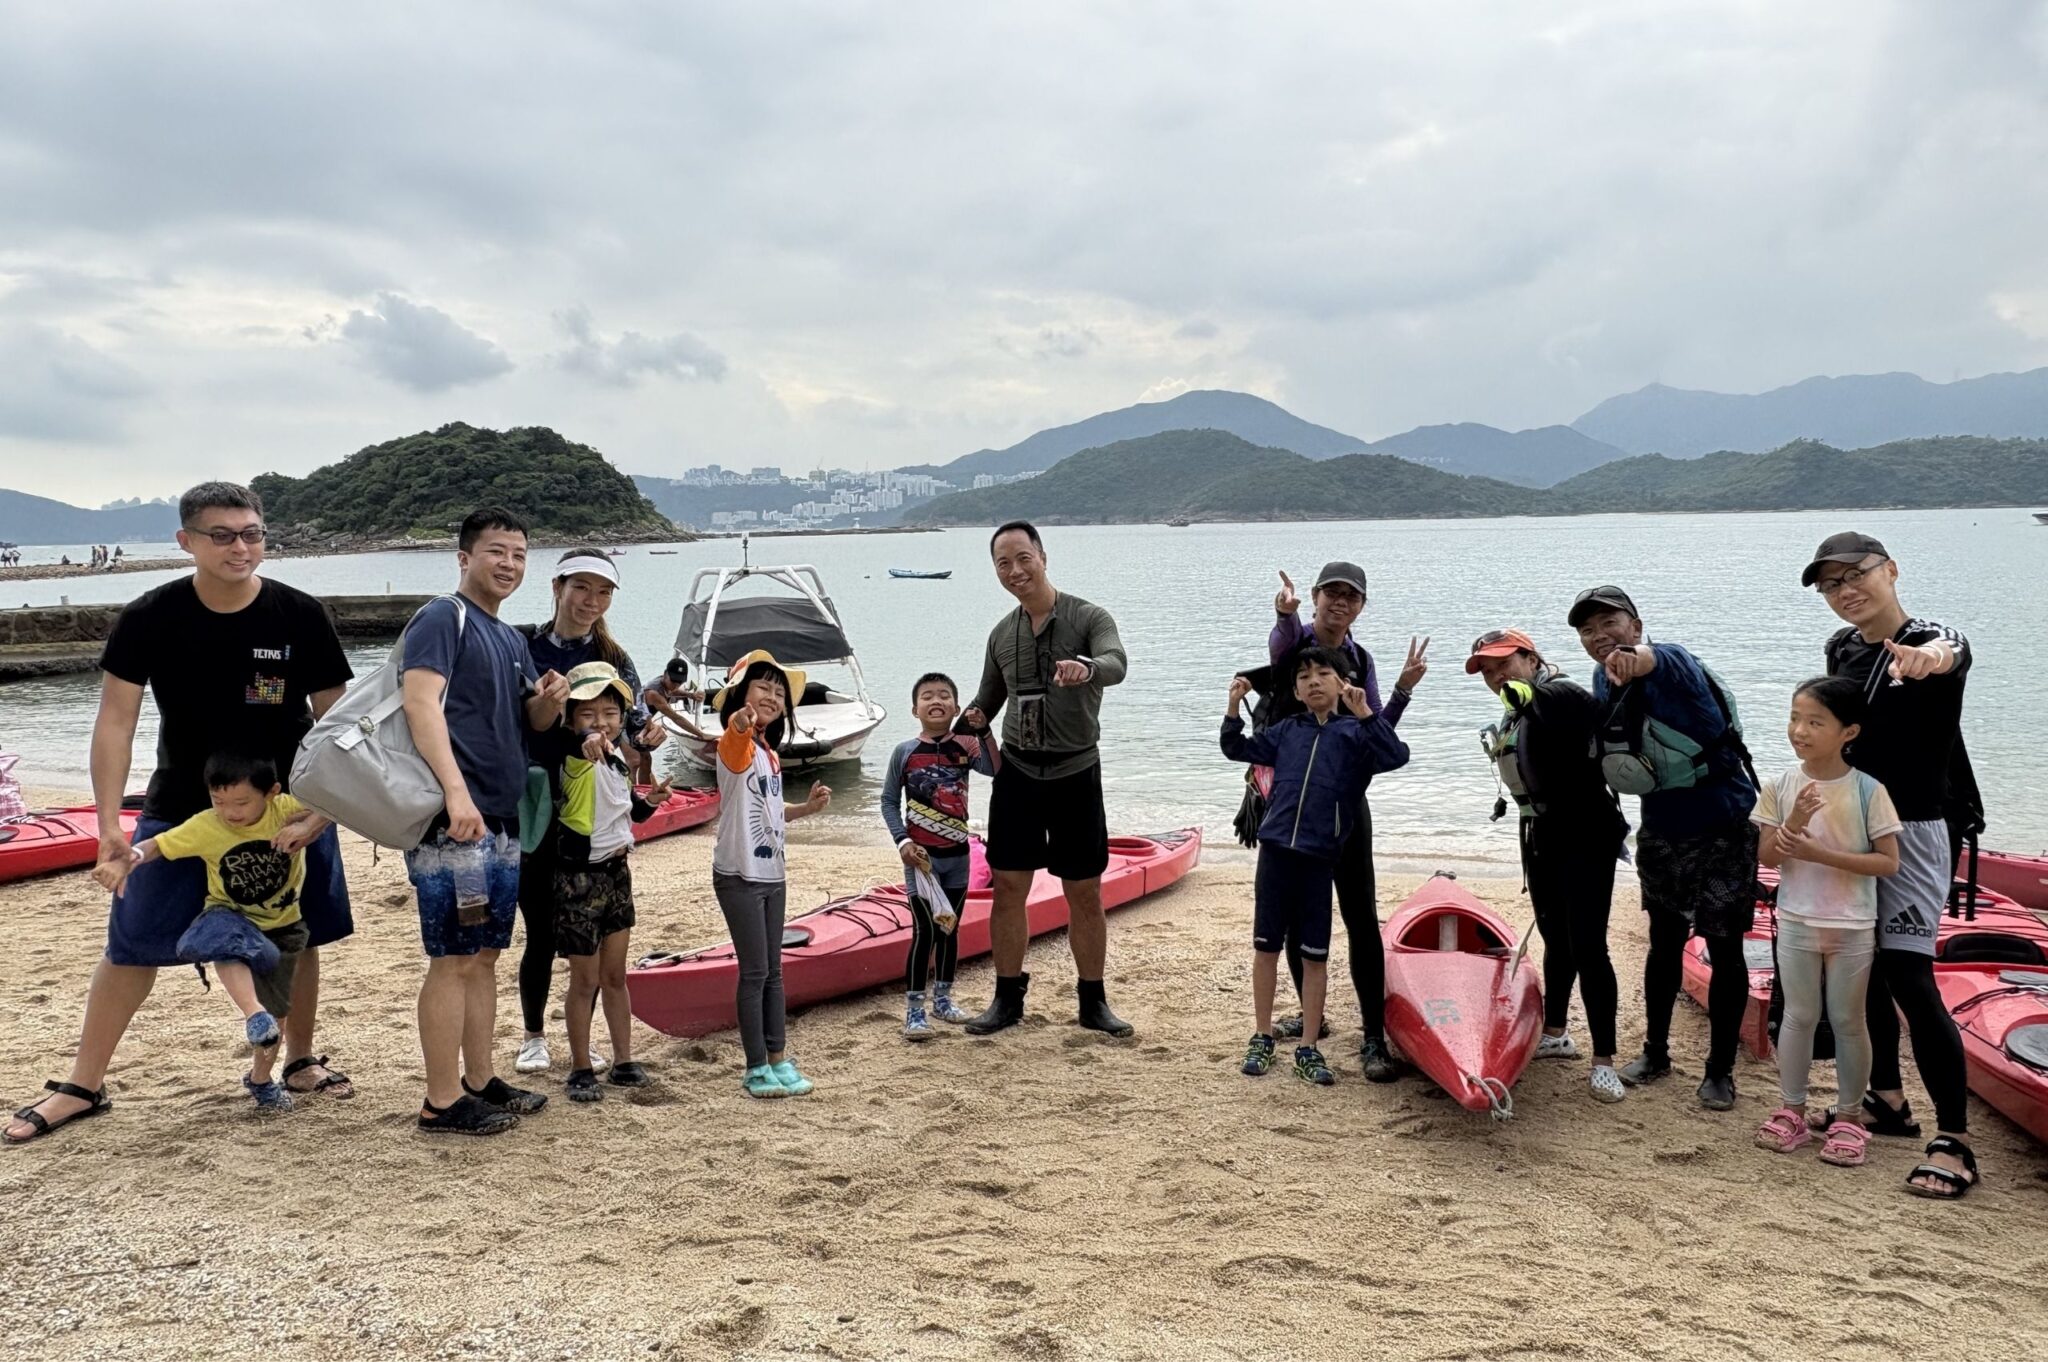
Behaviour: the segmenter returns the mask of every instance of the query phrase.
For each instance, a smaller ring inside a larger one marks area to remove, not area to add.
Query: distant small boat
[[[905,579],[946,580],[952,575],[951,570],[933,571],[926,571],[898,568],[890,568],[887,573],[891,578]]]
[[[1169,527],[1181,528],[1188,527],[1190,522],[1187,518],[1176,516],[1166,521],[1165,524]]]
[[[602,552],[607,556],[618,557],[627,555],[627,550],[620,548],[606,549]]]
[[[2034,512],[2033,516],[2038,524],[2048,525],[2048,511]]]
[[[674,556],[680,552],[676,550],[648,550],[649,556]]]

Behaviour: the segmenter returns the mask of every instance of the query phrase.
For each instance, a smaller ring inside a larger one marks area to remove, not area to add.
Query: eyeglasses
[[[1315,594],[1336,603],[1364,603],[1365,597],[1350,586],[1328,585],[1317,588]]]
[[[1818,582],[1815,588],[1824,597],[1831,597],[1847,586],[1854,585],[1880,568],[1889,561],[1888,557],[1881,557],[1875,562],[1847,570],[1838,577]]]
[[[215,547],[226,548],[235,543],[237,539],[246,544],[254,546],[265,542],[266,531],[262,524],[245,528],[239,531],[222,528],[189,531],[207,538]]]

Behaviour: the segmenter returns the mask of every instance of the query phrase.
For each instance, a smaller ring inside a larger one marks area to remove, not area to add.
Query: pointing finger
[[[1294,585],[1286,572],[1283,570],[1278,573],[1284,585],[1290,591],[1294,590]]]

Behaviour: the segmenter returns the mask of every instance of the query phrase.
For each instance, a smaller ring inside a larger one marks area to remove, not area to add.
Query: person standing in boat
[[[621,581],[613,558],[596,549],[578,547],[562,553],[552,577],[553,616],[546,625],[520,625],[537,673],[566,675],[587,662],[606,662],[623,678],[634,698],[643,692],[631,658],[611,634],[604,620]],[[517,1073],[541,1072],[551,1068],[552,1056],[543,1033],[557,949],[555,887],[557,826],[552,823],[545,838],[532,854],[522,856],[519,903],[526,935],[518,975],[524,1034],[514,1065]],[[630,704],[618,748],[639,781],[651,773],[651,753],[666,740],[666,728],[650,721],[645,704]],[[541,762],[556,777],[558,764]]]
[[[1617,1071],[1623,1083],[1640,1087],[1672,1073],[1668,1044],[1671,1013],[1682,982],[1684,945],[1693,934],[1707,940],[1712,969],[1709,991],[1710,1049],[1697,1097],[1708,1110],[1731,1110],[1735,1102],[1734,1062],[1748,1000],[1749,976],[1742,939],[1754,921],[1759,831],[1748,819],[1758,797],[1733,698],[1708,667],[1681,645],[1645,642],[1644,625],[1630,597],[1617,585],[1591,587],[1577,596],[1566,618],[1596,666],[1591,690],[1601,712],[1596,741],[1607,780],[1618,791],[1642,796],[1636,862],[1651,941],[1644,971],[1646,1033],[1643,1052]]]
[[[1851,765],[1877,780],[1890,795],[1903,826],[1898,835],[1899,869],[1877,883],[1878,947],[1865,1002],[1872,1053],[1870,1093],[1860,1096],[1874,1134],[1918,1137],[1920,1131],[1903,1094],[1899,1058],[1899,1014],[1904,1013],[1918,1069],[1936,1108],[1937,1135],[1907,1182],[1911,1192],[1934,1199],[1964,1196],[1980,1177],[1968,1135],[1966,1061],[1959,1031],[1937,988],[1933,969],[1940,914],[1949,897],[1956,855],[1946,819],[1957,785],[1975,787],[1961,743],[1960,721],[1972,650],[1963,634],[1945,625],[1909,615],[1897,597],[1898,566],[1878,539],[1849,531],[1825,539],[1801,574],[1802,585],[1814,587],[1845,626],[1830,638],[1824,650],[1827,674],[1859,683],[1867,707],[1861,731],[1845,753]]]
[[[1627,1092],[1614,1067],[1619,989],[1607,942],[1613,885],[1628,826],[1592,748],[1599,713],[1592,695],[1545,661],[1526,632],[1513,628],[1492,630],[1474,640],[1464,668],[1502,699],[1506,714],[1484,734],[1504,795],[1493,817],[1503,817],[1508,796],[1519,807],[1518,836],[1525,885],[1544,946],[1544,1032],[1535,1057],[1573,1059],[1577,1052],[1566,1026],[1571,991],[1576,978],[1585,1010],[1592,1051],[1591,1094],[1601,1102],[1620,1102]]]
[[[1069,944],[1077,967],[1078,1024],[1123,1039],[1135,1031],[1107,1004],[1104,976],[1108,935],[1099,892],[1109,853],[1098,745],[1103,690],[1124,680],[1128,661],[1113,617],[1102,607],[1055,589],[1046,574],[1047,559],[1039,532],[1027,521],[1011,521],[994,531],[990,551],[997,578],[1019,605],[1000,619],[990,633],[979,689],[961,721],[967,731],[981,736],[1003,710],[1002,765],[992,781],[986,857],[995,877],[990,944],[998,978],[991,1007],[965,1025],[971,1035],[993,1034],[1022,1020],[1029,977],[1024,968],[1028,939],[1027,900],[1035,872],[1042,867],[1061,879],[1069,912]]]
[[[1268,639],[1274,684],[1265,721],[1269,725],[1304,710],[1288,682],[1303,651],[1319,647],[1333,650],[1345,665],[1340,680],[1363,691],[1368,709],[1395,728],[1427,670],[1427,638],[1413,639],[1391,697],[1383,707],[1376,664],[1370,652],[1358,643],[1351,632],[1367,601],[1367,580],[1362,567],[1340,560],[1325,563],[1312,588],[1313,616],[1303,621],[1296,587],[1284,571],[1279,574],[1282,585],[1274,600],[1276,620]],[[1360,1057],[1363,1074],[1374,1083],[1392,1081],[1399,1073],[1384,1040],[1384,957],[1378,922],[1369,794],[1362,794],[1356,822],[1342,846],[1335,874],[1337,900],[1346,935],[1351,978],[1359,1000],[1363,1029]],[[1299,997],[1303,981],[1301,942],[1291,934],[1286,949],[1288,967]],[[1301,1019],[1297,1017],[1277,1023],[1282,1037],[1300,1035]]]

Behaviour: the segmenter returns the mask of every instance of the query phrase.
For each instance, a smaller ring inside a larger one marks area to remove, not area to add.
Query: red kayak
[[[1965,1050],[1970,1090],[2038,1139],[2048,1143],[2048,953],[2040,964],[2030,965],[1989,963],[1937,964],[1936,976],[1945,1002],[1959,1026]]]
[[[1973,905],[1942,917],[1937,938],[1937,957],[2014,959],[2002,943],[2014,937],[2048,946],[2048,920],[1997,892],[1980,886]],[[1754,925],[1744,938],[1744,952],[1749,971],[1748,999],[1741,1030],[1741,1042],[1757,1059],[1769,1060],[1774,1052],[1769,1036],[1768,1015],[1775,968],[1773,949],[1776,927],[1774,908],[1769,902],[1759,901]],[[1711,966],[1706,942],[1696,937],[1687,942],[1683,957],[1684,991],[1704,1010],[1708,1002]],[[1759,868],[1759,882],[1768,887],[1776,885],[1776,871]]]
[[[1536,1052],[1542,1026],[1542,1004],[1538,972],[1515,947],[1515,936],[1504,920],[1450,878],[1434,876],[1404,902],[1381,931],[1386,950],[1386,1032],[1395,1049],[1466,1108],[1506,1119],[1514,1114],[1509,1091]]]
[[[891,884],[834,901],[786,923],[782,963],[786,1004],[793,1008],[829,1000],[903,979],[913,918],[902,885]],[[644,1024],[671,1036],[694,1037],[734,1027],[738,965],[730,942],[691,952],[658,954],[644,958],[627,974],[632,1012]],[[1110,863],[1101,880],[1104,908],[1118,908],[1175,883],[1200,859],[1200,829],[1190,828],[1152,836],[1110,838]],[[1066,927],[1069,914],[1060,881],[1041,870],[1035,878],[1028,902],[1029,934],[1034,937]],[[960,960],[987,954],[992,890],[971,890],[958,927]]]
[[[0,883],[94,865],[98,843],[96,810],[91,805],[31,813],[0,821]],[[132,838],[139,811],[125,808],[120,815],[123,830]]]
[[[2048,912],[2048,856],[2033,856],[1988,850],[1979,852],[1977,860],[1977,882],[1981,887],[1995,891],[2030,909]],[[1956,876],[1959,881],[1966,880],[1969,872],[1968,855],[1966,851],[1958,860]]]
[[[668,799],[644,822],[633,825],[635,842],[643,842],[702,825],[715,819],[719,808],[720,796],[715,789],[679,788],[673,790]],[[644,796],[649,787],[641,786],[638,791]]]

